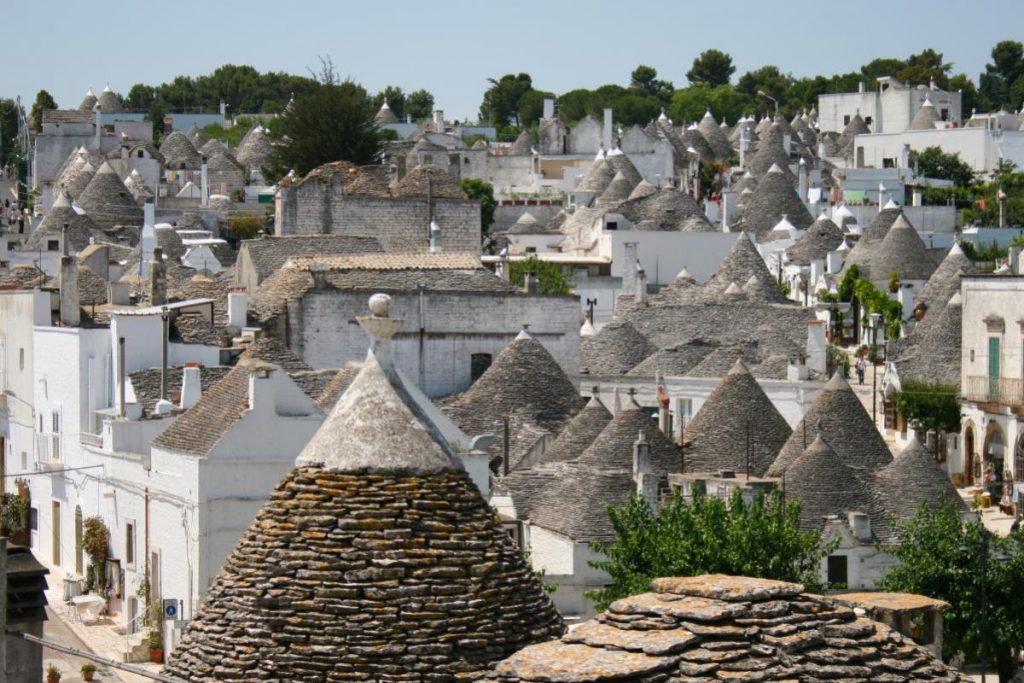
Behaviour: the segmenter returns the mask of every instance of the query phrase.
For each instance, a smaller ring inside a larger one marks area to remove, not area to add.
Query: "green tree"
[[[431,93],[424,89],[420,89],[407,94],[405,101],[405,113],[414,120],[420,120],[430,117],[433,111],[434,101],[434,97]]]
[[[880,77],[895,77],[898,72],[906,67],[906,61],[895,58],[877,58],[861,67],[861,74],[866,81],[873,82]]]
[[[16,101],[8,98],[0,98],[0,144],[0,164],[4,164],[14,160],[14,152],[18,134],[18,123],[19,113]]]
[[[991,52],[992,62],[988,63],[979,78],[979,96],[980,106],[988,110],[994,110],[1002,106],[1016,107],[1020,105],[1009,100],[1011,87],[1024,76],[1024,44],[1014,40],[1004,40],[995,45]]]
[[[148,111],[156,99],[156,88],[142,83],[135,83],[129,90],[124,99],[124,105],[127,110],[135,112],[143,112]]]
[[[690,69],[685,76],[693,84],[703,84],[713,87],[728,84],[735,69],[730,55],[716,49],[708,49],[695,58]]]
[[[893,399],[897,410],[903,417],[919,426],[924,432],[933,431],[939,434],[958,431],[961,423],[960,404],[957,387],[939,383],[928,383],[911,380],[901,381],[901,389],[894,394]]]
[[[552,99],[556,96],[550,92],[539,90],[530,90],[523,95],[519,102],[519,116],[524,126],[536,126],[543,113],[543,103],[544,99]]]
[[[575,123],[584,118],[587,114],[590,108],[590,103],[593,97],[593,93],[589,89],[581,88],[564,93],[558,97],[558,116],[564,122],[570,124]]]
[[[387,86],[385,89],[375,95],[373,99],[373,105],[375,109],[379,110],[383,103],[387,102],[388,106],[397,118],[401,120],[405,118],[405,105],[406,97],[401,88],[397,86]]]
[[[744,500],[742,492],[736,488],[728,500],[703,494],[695,488],[689,501],[676,491],[654,514],[644,498],[633,494],[623,507],[608,507],[615,534],[615,541],[595,543],[594,548],[608,559],[593,561],[591,565],[608,573],[613,583],[588,595],[601,610],[616,599],[647,591],[651,580],[658,577],[721,573],[800,582],[810,590],[820,589],[819,570],[821,561],[830,551],[818,532],[800,532],[799,503],[784,500],[780,491],[759,495],[751,502]]]
[[[792,77],[782,73],[775,65],[768,65],[746,73],[737,81],[737,89],[748,96],[752,102],[759,101],[765,105],[767,111],[773,112],[773,104],[758,95],[760,91],[779,101],[780,109],[784,111],[787,109],[784,104],[789,90],[793,83]]]
[[[164,118],[166,114],[166,109],[164,104],[161,100],[157,99],[152,101],[146,115],[145,120],[150,121],[152,125],[153,141],[158,144],[162,138],[164,131]]]
[[[57,103],[49,93],[45,90],[40,90],[37,94],[30,111],[29,121],[30,129],[33,133],[39,133],[42,129],[42,114],[44,110],[51,110],[57,108]]]
[[[522,261],[511,261],[510,266],[510,282],[520,287],[524,285],[526,274],[533,273],[537,275],[540,290],[542,294],[551,295],[566,295],[571,293],[572,284],[564,268],[559,264],[549,261],[538,260],[534,256]]]
[[[346,160],[356,164],[368,164],[377,160],[381,147],[379,132],[373,121],[375,112],[365,89],[350,80],[337,84],[323,83],[309,94],[296,98],[293,106],[276,120],[271,132],[276,141],[267,170],[271,179],[275,180],[294,168],[299,175],[304,175],[314,168],[328,162]]]
[[[980,657],[983,627],[987,621],[988,659],[994,659],[1001,682],[1011,680],[1014,668],[1012,650],[1024,643],[1024,594],[1018,589],[1024,582],[1024,534],[1015,530],[1006,538],[992,536],[976,518],[964,523],[954,501],[947,500],[934,508],[923,503],[911,521],[897,525],[898,544],[888,549],[900,562],[881,580],[883,590],[917,593],[948,602],[951,607],[944,612],[943,656],[948,657],[963,651],[971,661]],[[986,614],[982,613],[981,597],[983,580],[987,595]],[[989,556],[982,562],[985,552]]]
[[[671,104],[667,110],[668,116],[678,123],[698,121],[704,114],[709,109],[719,121],[726,120],[733,124],[751,108],[748,98],[731,85],[712,87],[702,84],[697,84],[674,91]]]
[[[946,152],[937,146],[930,146],[922,150],[911,150],[909,161],[912,168],[916,169],[917,174],[925,177],[950,180],[960,187],[967,187],[975,182],[975,174],[971,166],[962,160],[956,152]]]
[[[497,202],[494,197],[493,186],[488,182],[481,179],[471,178],[462,178],[459,186],[469,199],[475,200],[480,204],[481,212],[481,237],[486,239],[494,219]]]
[[[928,84],[933,78],[941,89],[948,87],[948,76],[953,64],[943,62],[943,54],[929,48],[908,57],[902,68],[893,75],[905,83],[913,85]]]
[[[658,79],[656,68],[645,65],[639,65],[631,74],[630,87],[641,94],[651,96],[666,104],[670,101],[674,90],[673,85],[670,81]]]
[[[967,74],[959,73],[949,78],[948,86],[949,90],[961,92],[961,110],[964,120],[977,108],[978,102],[978,95],[977,88],[972,80]]]
[[[522,122],[519,115],[519,103],[521,98],[532,89],[532,80],[529,74],[520,73],[518,74],[507,74],[496,80],[491,78],[487,81],[492,85],[484,94],[483,101],[480,108],[480,119],[497,126],[502,126],[510,124],[521,126]]]

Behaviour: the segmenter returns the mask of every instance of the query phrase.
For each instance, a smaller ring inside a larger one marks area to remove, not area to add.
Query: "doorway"
[[[52,564],[58,568],[61,564],[61,506],[59,501],[52,501],[52,519],[51,523],[52,533]]]

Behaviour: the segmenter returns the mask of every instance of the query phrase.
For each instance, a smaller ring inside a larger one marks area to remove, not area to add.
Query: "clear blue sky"
[[[632,69],[641,62],[656,67],[660,76],[682,86],[694,56],[710,46],[731,53],[738,73],[770,63],[797,76],[851,71],[878,56],[903,57],[931,46],[975,80],[998,40],[1024,38],[1024,0],[931,0],[840,0],[836,1],[736,0],[697,3],[690,0],[615,1],[515,0],[387,0],[209,1],[97,0],[11,0],[0,19],[0,52],[7,57],[0,83],[0,96],[19,95],[30,104],[38,90],[45,87],[62,107],[75,107],[90,84],[98,94],[106,83],[124,95],[133,83],[161,84],[179,74],[204,75],[223,63],[250,64],[259,69],[305,74],[318,64],[317,55],[330,54],[337,68],[374,92],[394,83],[407,91],[422,87],[431,91],[448,118],[475,118],[487,78],[522,70],[532,75],[535,88],[558,92],[610,83],[627,83]]]

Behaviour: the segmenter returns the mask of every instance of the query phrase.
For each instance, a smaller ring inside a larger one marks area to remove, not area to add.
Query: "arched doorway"
[[[989,490],[995,503],[1002,495],[1002,483],[1005,477],[1006,457],[1005,437],[998,423],[990,421],[986,431],[982,454],[985,462],[985,485]]]
[[[1024,481],[1024,434],[1021,434],[1016,443],[1014,451],[1013,468],[1013,475],[1014,481],[1019,482]]]
[[[964,429],[963,446],[963,451],[961,459],[964,485],[971,485],[976,479],[975,467],[976,465],[974,428],[972,422],[968,421]]]
[[[83,557],[84,548],[83,533],[83,516],[81,506],[76,506],[75,511],[75,572],[80,576],[84,574]]]

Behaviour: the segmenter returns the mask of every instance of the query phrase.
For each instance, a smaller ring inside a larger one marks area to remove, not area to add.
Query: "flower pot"
[[[82,675],[83,681],[90,682],[90,681],[94,681],[94,675],[96,675],[92,672],[87,672],[89,673],[82,673]]]
[[[46,683],[59,683],[60,679],[60,678],[59,674],[58,676],[47,676],[46,681]]]
[[[163,662],[163,648],[150,648],[150,662],[159,664]]]

